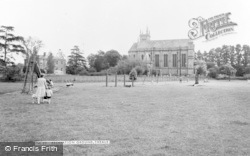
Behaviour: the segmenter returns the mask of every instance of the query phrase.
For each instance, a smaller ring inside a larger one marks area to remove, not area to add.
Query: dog
[[[32,97],[33,101],[32,102],[33,104],[37,102],[37,98],[36,94],[32,94]]]

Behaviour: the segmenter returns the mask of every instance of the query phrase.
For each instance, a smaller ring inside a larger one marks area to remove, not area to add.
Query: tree
[[[47,59],[47,66],[48,70],[47,68],[47,73],[51,74],[54,73],[54,68],[55,66],[54,61],[54,57],[52,53],[50,52]]]
[[[240,66],[241,65],[242,55],[241,53],[242,49],[241,45],[239,44],[237,44],[235,49],[236,53],[236,66]]]
[[[247,45],[243,45],[242,52],[243,50],[243,63],[244,67],[247,67],[249,61],[248,57],[249,59],[250,53],[250,47]]]
[[[105,59],[109,65],[111,67],[112,67],[116,66],[119,60],[121,60],[121,56],[118,51],[114,50],[109,50],[111,51],[107,51],[104,56],[105,58]]]
[[[203,60],[203,56],[201,52],[199,51],[201,50],[198,50],[197,55],[197,59],[199,60]]]
[[[6,58],[8,57],[7,54],[15,52],[18,54],[19,53],[24,53],[26,52],[24,48],[20,43],[21,42],[24,40],[23,37],[19,36],[15,36],[12,32],[14,31],[14,27],[10,26],[1,26],[0,29],[0,47],[3,48],[4,52],[4,56],[3,61],[4,59],[4,64],[6,67],[9,62],[10,61]]]
[[[128,59],[128,55],[122,55],[122,56],[121,60],[125,60]]]
[[[129,78],[132,82],[132,86],[134,86],[134,82],[137,78],[137,72],[135,68],[133,68],[129,74]]]
[[[222,49],[219,47],[215,49],[215,56],[217,64],[217,66],[220,66],[222,63],[222,55],[221,57],[222,51],[221,53]]]
[[[207,69],[206,64],[206,62],[201,60],[198,60],[194,63],[195,67],[195,84],[199,84],[199,75],[202,74],[206,73],[206,67]]]
[[[230,46],[230,61],[232,66],[234,67],[236,63],[235,58],[236,54],[235,53],[235,47],[234,46]]]
[[[219,68],[219,72],[220,74],[224,74],[229,76],[229,82],[230,80],[231,75],[233,75],[234,74],[236,70],[230,65],[232,64],[227,63],[229,64],[226,64],[222,66]]]
[[[230,63],[231,65],[231,63],[230,60],[231,62],[230,55],[230,47],[226,45],[223,45],[221,49],[221,59],[223,64],[225,64]]]
[[[36,62],[37,55],[40,49],[43,45],[43,42],[40,40],[35,38],[29,37],[28,39],[24,40],[23,39],[23,44],[25,47],[26,53],[26,58],[25,69],[26,67],[25,73],[25,77],[24,84],[23,88],[22,93],[25,93],[26,91],[27,80],[29,72],[29,66],[31,62],[33,62],[32,65],[30,73],[31,73],[31,87],[33,90],[33,75],[35,64],[35,60]],[[29,89],[28,93],[30,91]]]
[[[208,54],[208,61],[211,62],[215,62],[216,61],[215,54],[215,49],[211,49]]]
[[[84,57],[82,52],[80,50],[78,46],[74,46],[72,50],[71,48],[71,55],[67,56],[69,57],[68,64],[66,72],[69,74],[74,74],[72,75],[79,74],[81,71],[86,70],[86,62],[85,57]]]
[[[106,58],[105,57],[105,52],[100,50],[99,50],[97,54],[91,54],[87,57],[90,67],[95,68],[97,72],[100,72],[101,71],[109,68],[109,63],[108,63]]]
[[[95,63],[96,55],[94,54],[90,54],[87,58],[89,66],[91,67],[89,68],[95,68]]]

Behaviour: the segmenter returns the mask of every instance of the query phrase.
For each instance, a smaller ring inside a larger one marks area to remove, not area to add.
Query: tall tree
[[[230,47],[226,45],[223,45],[221,49],[221,56],[222,64],[226,64],[229,63],[231,64],[230,60],[231,62],[230,57]]]
[[[211,49],[208,54],[208,61],[211,62],[216,62],[215,59],[216,61],[215,54],[215,49]]]
[[[243,50],[243,63],[244,67],[248,67],[247,66],[249,62],[250,52],[250,47],[247,45],[243,45],[242,52]]]
[[[234,46],[230,46],[230,58],[231,66],[233,66],[234,67],[236,63],[235,58],[236,54],[235,53],[235,47]]]
[[[219,47],[215,49],[215,56],[217,64],[217,66],[220,66],[222,63],[222,55],[221,57],[222,53],[221,51],[222,51],[220,47]]]
[[[114,50],[109,50],[111,51],[107,51],[105,54],[105,56],[104,56],[110,67],[112,67],[116,66],[119,60],[121,60],[121,56],[118,51]]]
[[[54,73],[54,68],[55,66],[54,61],[54,57],[52,53],[50,52],[47,59],[47,73],[51,74]]]
[[[8,63],[7,54],[10,53],[16,52],[17,54],[20,53],[25,53],[25,49],[24,48],[20,43],[21,42],[24,40],[23,37],[19,36],[15,36],[13,33],[14,29],[14,27],[10,26],[1,26],[0,29],[0,47],[3,48],[4,54],[4,62],[6,67]]]
[[[203,56],[200,50],[198,50],[197,55],[197,59],[199,60],[203,60]]]
[[[105,52],[104,52],[100,50],[96,56],[95,64],[95,68],[98,72],[102,70],[108,69],[109,68],[109,64],[106,59],[105,56]]]
[[[106,58],[105,57],[105,52],[100,50],[99,50],[97,54],[91,54],[88,56],[88,60],[90,67],[95,68],[98,73],[99,71],[107,69],[109,67],[109,63],[108,63]]]
[[[197,60],[194,65],[195,65],[195,84],[199,84],[199,75],[206,73],[207,69],[206,62],[202,60]]]
[[[204,50],[203,57],[205,62],[208,62],[208,53],[205,51]]]
[[[87,56],[88,63],[90,67],[95,68],[95,63],[96,55],[94,54],[89,54],[91,55]]]
[[[68,68],[67,72],[70,74],[79,74],[81,71],[86,70],[86,60],[79,48],[79,47],[75,45],[71,51],[71,55],[68,56],[69,60],[68,61],[68,65],[67,69]]]
[[[27,80],[29,72],[29,66],[31,62],[33,62],[30,73],[31,73],[31,78],[32,82],[31,83],[32,87],[31,87],[33,90],[33,75],[35,63],[35,61],[37,57],[37,55],[40,49],[43,45],[43,42],[41,40],[34,38],[30,37],[25,40],[23,40],[23,45],[25,46],[26,56],[26,63],[25,63],[26,65],[24,85],[23,88],[22,93],[25,93],[26,91]],[[30,91],[29,89],[28,92]]]
[[[237,44],[235,49],[236,53],[236,66],[240,66],[241,64],[242,58],[242,54],[241,51],[242,53],[242,48],[240,44]]]

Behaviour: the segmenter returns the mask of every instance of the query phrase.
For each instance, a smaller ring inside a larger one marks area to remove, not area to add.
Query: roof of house
[[[173,40],[155,40],[141,41],[133,44],[129,51],[141,51],[145,50],[160,49],[174,49],[182,47],[182,48],[186,48],[190,49],[194,46],[192,41],[189,39],[177,39]]]

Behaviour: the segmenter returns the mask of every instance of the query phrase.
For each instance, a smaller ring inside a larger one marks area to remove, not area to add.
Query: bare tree
[[[26,53],[26,57],[25,68],[26,66],[25,75],[24,85],[23,88],[22,93],[25,93],[26,91],[27,80],[29,72],[31,72],[31,79],[32,89],[33,87],[33,75],[35,63],[37,55],[40,49],[43,45],[42,41],[38,39],[30,37],[27,38],[27,39],[23,41],[24,47],[25,45]],[[33,62],[32,64],[31,71],[28,71],[31,69],[29,69],[31,62]]]

